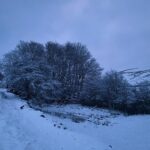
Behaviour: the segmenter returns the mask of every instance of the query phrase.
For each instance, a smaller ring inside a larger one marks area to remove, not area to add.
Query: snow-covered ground
[[[21,100],[14,95],[8,92],[4,89],[0,89],[0,150],[150,150],[150,115],[140,116],[141,115],[128,117],[122,115],[115,112],[110,112],[106,110],[101,109],[89,108],[76,105],[59,106],[54,105],[50,107],[44,107],[43,110],[49,113],[43,113],[39,111],[29,108],[25,101]],[[24,105],[23,109],[19,108]]]

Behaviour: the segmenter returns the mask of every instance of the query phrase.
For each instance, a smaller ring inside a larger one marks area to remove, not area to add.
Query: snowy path
[[[108,126],[96,125],[87,121],[82,123],[75,123],[68,119],[63,119],[48,115],[45,114],[46,118],[43,118],[39,115],[43,114],[39,111],[36,111],[28,107],[26,103],[18,98],[2,89],[0,91],[0,150],[63,150],[124,150],[150,150],[150,115],[144,116],[139,116],[125,117],[121,115],[115,118],[110,118],[112,125]],[[85,113],[88,112],[87,108],[80,108],[81,113]],[[97,111],[99,110],[94,110],[93,113],[97,113],[104,114],[100,109],[98,113]],[[21,105],[25,105],[24,109],[20,109]],[[69,111],[68,106],[65,110]],[[71,107],[70,112],[74,111]],[[79,111],[78,109],[75,111]]]
[[[36,111],[29,108],[28,108],[26,104],[22,101],[17,100],[14,96],[10,97],[12,99],[1,99],[0,104],[0,150],[12,150],[10,149],[17,150],[76,150],[80,149],[84,150],[92,150],[96,149],[99,150],[104,149],[104,145],[99,143],[99,142],[94,140],[86,135],[69,131],[70,130],[61,130],[57,128],[54,127],[52,122],[50,120],[46,120],[45,118],[40,117],[41,113],[41,112]],[[24,104],[26,108],[22,110],[19,108]],[[6,92],[5,91],[6,96],[8,96]],[[89,143],[92,143],[90,147]]]

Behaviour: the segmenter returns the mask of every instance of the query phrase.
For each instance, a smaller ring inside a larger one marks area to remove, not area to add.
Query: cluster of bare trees
[[[3,70],[5,77],[6,85],[9,90],[19,95],[24,98],[29,99],[35,99],[38,103],[45,102],[50,103],[57,100],[60,101],[79,101],[81,97],[82,93],[82,89],[85,88],[85,83],[88,78],[94,78],[99,78],[101,74],[101,69],[94,58],[90,54],[86,48],[86,47],[78,43],[66,43],[65,45],[61,45],[57,43],[49,42],[44,45],[34,42],[20,42],[14,50],[6,55],[3,60]]]

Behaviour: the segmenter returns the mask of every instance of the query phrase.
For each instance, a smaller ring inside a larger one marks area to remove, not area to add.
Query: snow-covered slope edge
[[[105,112],[104,110],[96,110],[98,109],[89,110],[86,108],[79,106],[71,105],[57,109],[53,106],[44,109],[49,111],[56,112],[64,112],[75,113],[81,116],[89,116],[92,112],[92,116],[87,120],[83,122],[77,123],[69,119],[65,119],[46,114],[41,118],[42,112],[34,110],[28,107],[25,101],[21,100],[14,95],[5,91],[5,89],[1,89],[0,92],[0,150],[59,150],[108,150],[112,149],[117,150],[150,150],[150,116],[137,116],[127,117],[120,115],[115,117],[111,115],[109,117],[109,112]],[[98,119],[101,124],[96,124],[92,122],[95,116],[100,117],[104,116],[107,118],[102,118]],[[108,121],[111,124],[106,125],[100,122]],[[24,106],[24,108],[20,109],[21,106]]]

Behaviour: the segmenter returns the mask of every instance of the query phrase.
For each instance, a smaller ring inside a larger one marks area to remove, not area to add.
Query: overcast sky
[[[29,40],[36,41],[43,43],[47,41],[56,41],[62,43],[69,41],[76,42],[80,42],[86,45],[89,50],[101,65],[103,67],[107,70],[112,69],[122,70],[128,68],[139,68],[143,69],[150,68],[150,0],[0,0],[0,56],[15,48],[15,46],[20,40],[31,41]]]

